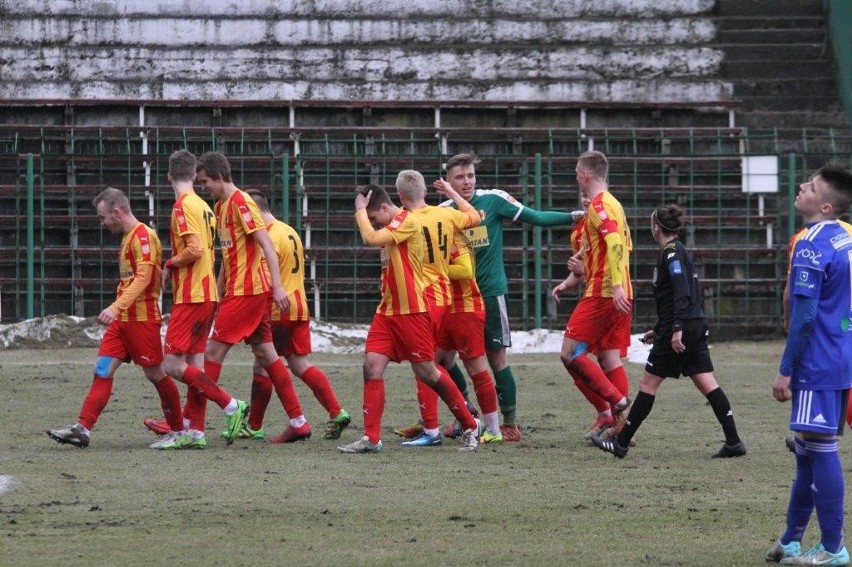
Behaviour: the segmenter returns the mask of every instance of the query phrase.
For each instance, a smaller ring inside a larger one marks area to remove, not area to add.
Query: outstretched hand
[[[433,188],[441,195],[447,198],[453,199],[454,197],[458,195],[451,185],[444,178],[440,178],[433,182]]]

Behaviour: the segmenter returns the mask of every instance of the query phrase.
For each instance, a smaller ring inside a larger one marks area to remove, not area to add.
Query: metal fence
[[[695,254],[704,287],[706,312],[719,337],[768,337],[780,333],[780,299],[786,267],[785,244],[796,225],[791,196],[806,173],[831,159],[848,165],[852,139],[833,130],[749,132],[739,128],[660,128],[616,129],[562,128],[180,128],[30,127],[0,127],[0,320],[7,322],[58,313],[92,317],[111,301],[117,280],[116,259],[118,239],[101,230],[90,199],[107,185],[126,190],[138,217],[156,227],[168,253],[168,216],[174,195],[165,178],[170,152],[184,147],[196,153],[219,150],[229,157],[237,186],[265,190],[275,213],[301,231],[309,261],[309,289],[315,318],[340,322],[367,322],[378,299],[379,252],[361,245],[352,217],[354,187],[370,182],[391,186],[400,168],[420,169],[429,181],[442,175],[442,165],[451,154],[473,151],[482,159],[477,172],[478,188],[501,188],[534,208],[572,210],[580,204],[573,171],[578,153],[593,148],[605,152],[611,160],[610,189],[626,209],[635,245],[631,258],[636,296],[634,327],[638,332],[654,322],[654,310],[650,279],[657,252],[648,230],[648,214],[660,202],[678,202],[691,214],[686,242]],[[550,289],[566,275],[569,228],[543,229],[507,223],[504,255],[510,282],[509,309],[515,328],[562,328],[577,295],[557,308],[549,298]],[[744,159],[765,155],[777,165],[776,192],[744,193]]]

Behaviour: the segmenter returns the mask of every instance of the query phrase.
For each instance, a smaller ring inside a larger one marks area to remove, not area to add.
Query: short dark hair
[[[226,157],[222,153],[210,151],[205,153],[198,158],[198,163],[196,167],[196,172],[204,171],[211,179],[218,180],[220,179],[225,182],[232,182],[230,165]]]
[[[263,192],[257,189],[250,189],[245,192],[253,199],[261,212],[271,212],[269,206],[268,201],[266,197]]]
[[[169,159],[169,173],[174,181],[182,182],[191,181],[196,173],[197,159],[194,154],[183,148],[172,153]]]
[[[481,162],[474,153],[463,153],[461,154],[457,154],[449,158],[445,166],[446,171],[449,172],[452,168],[462,166],[476,166]]]
[[[836,216],[844,215],[852,204],[852,173],[848,170],[838,165],[832,164],[826,164],[818,169],[814,176],[820,176],[831,189],[830,200]]]
[[[369,211],[377,211],[382,204],[393,206],[394,204],[386,190],[381,186],[370,184],[371,185],[359,186],[357,192],[365,196],[371,192],[370,200],[365,208]]]

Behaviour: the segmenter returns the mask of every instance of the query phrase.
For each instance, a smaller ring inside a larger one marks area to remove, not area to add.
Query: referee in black
[[[654,328],[643,335],[642,342],[653,343],[639,386],[639,390],[622,431],[616,436],[598,436],[592,438],[593,443],[602,450],[622,459],[627,454],[630,440],[651,411],[657,391],[666,377],[689,376],[700,392],[705,395],[725,435],[725,444],[711,457],[716,458],[740,457],[746,454],[746,447],[739,437],[728,398],[716,381],[708,347],[709,328],[701,306],[701,295],[699,281],[690,254],[677,237],[683,227],[684,211],[675,204],[659,205],[651,215],[651,234],[662,249],[653,274],[654,295],[658,320]]]

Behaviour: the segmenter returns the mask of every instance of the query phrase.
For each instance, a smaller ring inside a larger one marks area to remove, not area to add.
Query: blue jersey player
[[[792,399],[790,428],[795,434],[796,473],[787,510],[786,529],[766,555],[766,559],[786,565],[849,565],[849,555],[843,541],[844,493],[843,469],[839,458],[837,436],[842,434],[847,396],[852,380],[852,238],[836,219],[846,212],[852,202],[852,173],[836,166],[826,165],[817,171],[810,181],[801,184],[794,205],[804,217],[808,230],[794,247],[788,285],[791,291],[789,333],[778,373],[773,383],[773,396],[781,403]],[[814,509],[821,532],[821,541],[803,553],[801,542],[810,517]]]

